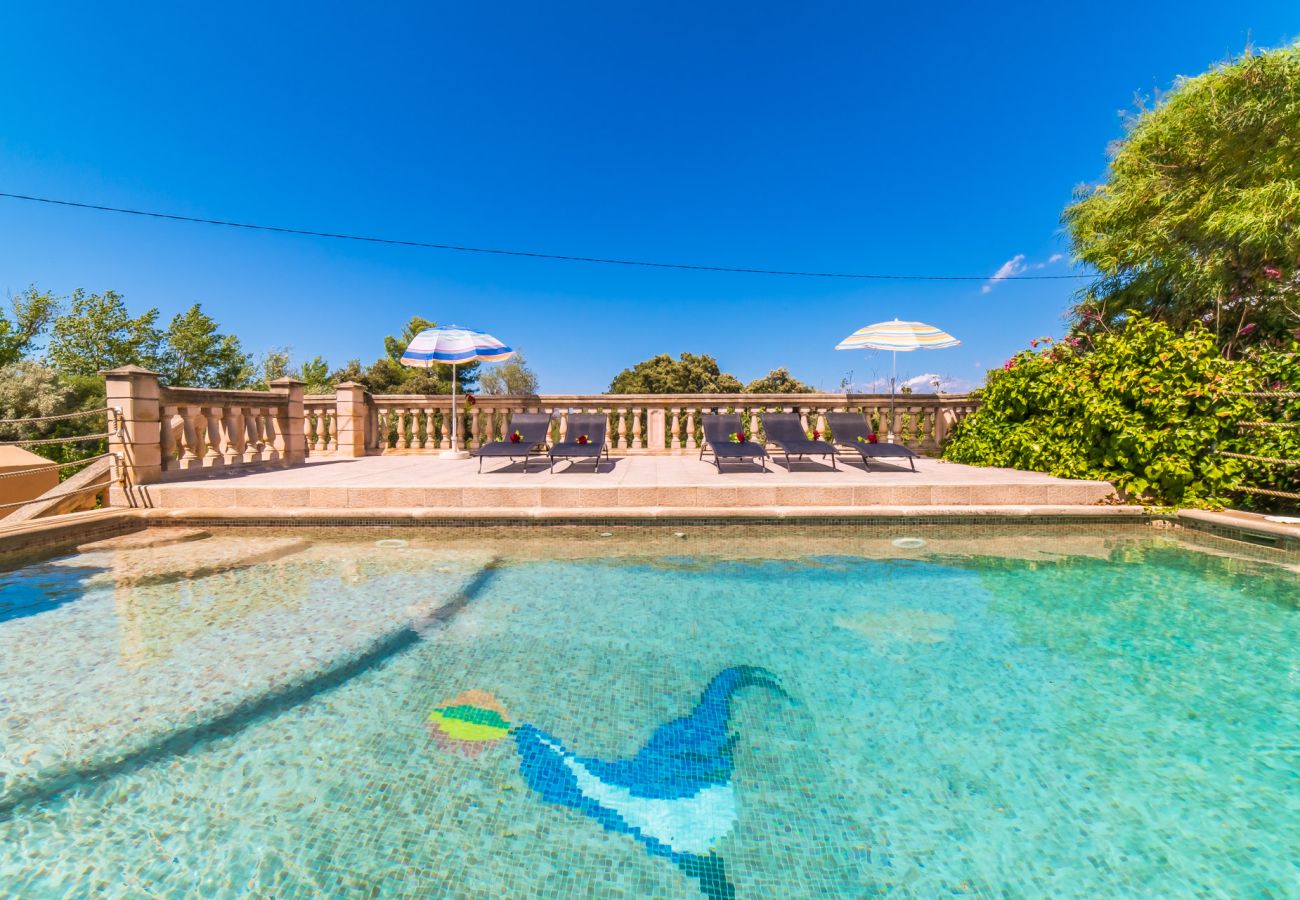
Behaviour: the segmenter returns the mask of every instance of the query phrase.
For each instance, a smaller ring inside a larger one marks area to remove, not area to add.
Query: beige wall
[[[50,468],[50,461],[22,448],[0,446],[0,505],[34,499],[59,484],[58,470]],[[0,519],[16,510],[0,508]]]

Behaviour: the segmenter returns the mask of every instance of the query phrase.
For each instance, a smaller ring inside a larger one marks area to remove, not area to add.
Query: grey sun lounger
[[[474,451],[479,460],[479,472],[482,473],[482,464],[485,457],[507,457],[513,462],[523,457],[525,471],[528,470],[529,460],[532,455],[545,455],[552,417],[550,413],[516,413],[511,417],[506,433],[506,439],[488,443]],[[520,432],[521,440],[517,443],[510,440],[508,436],[516,431]]]
[[[798,416],[790,413],[774,413],[763,415],[762,420],[767,441],[777,444],[785,457],[787,470],[791,467],[790,459],[791,453],[801,459],[804,455],[830,457],[832,469],[837,468],[834,445],[826,441],[809,439]]]
[[[718,472],[722,471],[721,463],[722,459],[746,461],[758,461],[766,472],[766,461],[768,454],[761,444],[751,440],[741,443],[732,443],[729,435],[745,431],[739,414],[716,414],[704,413],[701,418],[704,440],[699,457],[702,461],[706,451],[712,453]]]
[[[606,439],[607,435],[607,417],[603,414],[574,414],[568,416],[566,440],[553,445],[549,450],[550,464],[553,469],[557,458],[572,460],[578,458],[589,458],[594,460],[593,471],[598,471],[602,452],[607,462],[610,460]],[[577,443],[577,437],[582,435],[588,436],[588,442],[584,444]]]
[[[826,413],[827,424],[831,431],[835,444],[856,450],[861,454],[864,465],[869,468],[869,458],[907,458],[912,471],[916,471],[914,461],[917,455],[909,448],[900,444],[883,442],[869,443],[867,437],[872,431],[864,415],[855,413]]]

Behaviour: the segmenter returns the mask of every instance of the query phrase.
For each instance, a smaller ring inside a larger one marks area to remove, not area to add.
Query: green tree
[[[300,365],[297,376],[306,386],[305,393],[332,393],[337,383],[331,379],[329,365],[321,356],[317,355],[310,360],[305,361]]]
[[[1263,390],[1296,390],[1300,377],[1293,353],[1264,348],[1243,359],[1227,359],[1220,353],[1209,330],[1195,322],[1182,333],[1134,312],[1123,324],[1087,343],[1075,337],[1059,343],[1044,338],[1030,342],[1042,348],[1022,352],[988,375],[978,410],[957,424],[944,451],[945,458],[958,462],[1045,472],[1062,477],[1108,480],[1130,497],[1170,504],[1216,504],[1233,497],[1237,490],[1259,476],[1259,467],[1216,453],[1220,449],[1261,456],[1278,455],[1300,449],[1289,429],[1241,429],[1237,422],[1275,419],[1279,412],[1264,409],[1265,400],[1242,395]],[[1300,403],[1294,403],[1285,415],[1300,416]]]
[[[216,321],[203,313],[197,302],[185,312],[175,315],[164,334],[164,345],[159,362],[159,371],[167,382],[174,385],[233,389],[249,387],[255,379],[255,369],[251,356],[244,352],[237,337],[220,333]]]
[[[773,369],[765,376],[750,382],[744,389],[744,393],[810,393],[815,390],[808,385],[794,378],[785,367]]]
[[[0,366],[9,365],[27,356],[34,340],[47,329],[59,309],[57,300],[51,293],[38,291],[34,285],[10,299],[11,316],[7,317],[0,311]]]
[[[270,382],[290,376],[292,366],[290,350],[286,347],[274,347],[266,351],[258,365],[260,379],[255,388],[262,390],[269,390]]]
[[[609,393],[618,394],[713,393],[741,393],[742,383],[730,374],[721,372],[716,359],[706,354],[699,355],[683,352],[676,361],[669,354],[659,354],[619,373],[610,384]]]
[[[67,310],[54,318],[51,326],[47,357],[50,365],[66,376],[93,376],[101,370],[132,364],[156,370],[161,367],[164,335],[157,325],[159,314],[157,309],[151,309],[138,317],[131,317],[120,294],[110,290],[102,294],[89,294],[79,289],[72,294]]]
[[[1244,56],[1201,75],[1180,81],[1155,107],[1138,109],[1113,152],[1107,181],[1091,189],[1080,189],[1063,215],[1077,259],[1098,269],[1099,277],[1082,292],[1073,313],[1079,333],[1093,334],[1115,328],[1134,309],[1181,330],[1198,321],[1211,330],[1220,348],[1230,356],[1241,344],[1286,338],[1300,322],[1300,46]]]
[[[436,323],[415,315],[409,320],[401,335],[384,337],[385,354],[369,366],[357,381],[365,385],[373,393],[450,394],[452,366],[436,364],[428,368],[407,367],[401,364],[400,360],[407,347],[418,333],[428,328],[434,327]],[[457,391],[470,392],[477,384],[479,362],[456,366]]]
[[[528,365],[524,354],[517,350],[513,357],[503,363],[485,369],[479,377],[480,388],[485,394],[524,396],[537,394],[539,389],[537,376]]]

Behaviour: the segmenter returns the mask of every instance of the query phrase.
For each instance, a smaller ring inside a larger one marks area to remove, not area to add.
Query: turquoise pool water
[[[886,535],[791,529],[640,531],[592,528],[562,533],[401,534],[213,537],[163,548],[101,550],[0,573],[0,786],[0,886],[17,896],[825,897],[830,896],[1295,896],[1300,877],[1300,668],[1296,570],[1183,545],[1154,533],[915,530],[927,547],[899,550]]]

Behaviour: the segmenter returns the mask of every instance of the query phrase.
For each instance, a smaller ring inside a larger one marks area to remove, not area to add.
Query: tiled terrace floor
[[[594,473],[589,462],[573,466],[561,461],[553,472],[536,460],[527,473],[521,465],[489,460],[479,475],[477,460],[446,460],[431,456],[380,456],[357,459],[321,458],[295,468],[243,473],[205,474],[136,489],[135,505],[176,509],[385,510],[691,510],[893,507],[1092,506],[1114,494],[1106,482],[1074,481],[1035,473],[967,466],[919,458],[916,473],[903,466],[874,461],[870,469],[840,460],[838,471],[813,460],[795,464],[793,471],[769,462],[768,471],[732,463],[720,475],[711,464],[688,456],[614,458]]]

